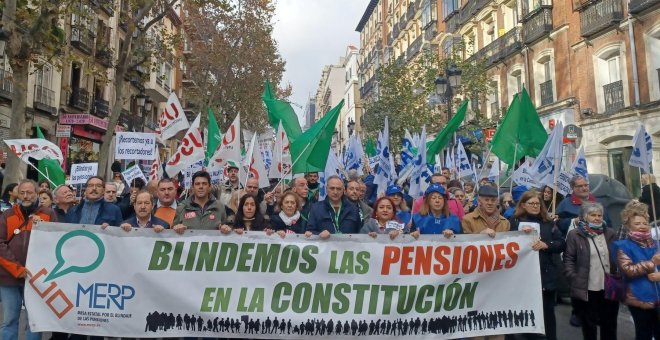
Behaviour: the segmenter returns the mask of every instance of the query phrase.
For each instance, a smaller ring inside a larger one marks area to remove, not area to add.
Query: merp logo
[[[49,273],[47,269],[43,268],[33,275],[29,281],[32,287],[59,319],[65,316],[74,306],[71,300],[57,285],[53,280],[72,273],[88,273],[99,267],[105,256],[105,247],[98,235],[86,230],[75,230],[67,233],[58,240],[55,249],[55,255],[57,262],[53,269]],[[78,283],[76,293],[75,306],[79,306],[82,299],[87,297],[89,308],[109,309],[116,306],[123,310],[125,300],[130,299],[136,294],[131,286],[121,286],[109,283],[94,283],[85,288]],[[82,253],[89,255],[89,257],[76,255]],[[63,251],[69,249],[76,251]]]

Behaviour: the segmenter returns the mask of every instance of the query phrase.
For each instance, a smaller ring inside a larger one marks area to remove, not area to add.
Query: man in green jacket
[[[211,194],[211,178],[208,172],[204,171],[197,171],[192,178],[192,195],[178,205],[173,223],[175,232],[182,234],[188,229],[203,230],[217,230],[226,223],[227,217],[224,205]]]

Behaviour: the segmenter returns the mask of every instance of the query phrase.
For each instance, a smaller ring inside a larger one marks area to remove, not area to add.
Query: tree
[[[4,0],[2,11],[2,28],[0,34],[6,41],[6,54],[13,73],[13,88],[11,110],[11,124],[10,139],[16,139],[25,138],[26,124],[27,88],[31,68],[39,68],[42,63],[54,59],[65,44],[64,32],[57,24],[58,20],[70,13],[72,7],[70,1],[56,0],[36,0],[28,2],[24,0]],[[18,182],[21,176],[21,162],[12,152],[8,152],[8,158],[4,175],[3,189],[7,184]]]
[[[132,79],[144,80],[145,74],[144,70],[154,69],[169,54],[162,51],[173,51],[179,40],[179,36],[175,32],[171,32],[158,24],[171,11],[175,11],[180,5],[180,0],[125,0],[128,5],[126,9],[130,12],[120,17],[124,24],[126,29],[125,39],[120,46],[118,59],[114,67],[116,73],[113,80],[114,86],[115,98],[108,121],[107,131],[102,140],[98,169],[98,175],[103,176],[108,166],[111,143],[114,131],[120,116],[123,105],[130,97],[124,78],[128,75]],[[190,0],[191,4],[204,5],[208,10],[219,11],[226,11],[231,6],[224,0]]]
[[[424,124],[428,130],[439,130],[440,126],[446,121],[446,117],[442,117],[429,103],[429,97],[434,91],[434,81],[438,72],[439,60],[435,54],[430,51],[423,51],[418,60],[407,64],[401,59],[397,60],[393,59],[379,69],[376,75],[379,87],[378,99],[365,104],[365,128],[367,136],[373,138],[383,129],[385,116],[389,118],[389,125],[393,127],[405,127],[410,131],[419,131]],[[404,129],[390,129],[390,147],[395,150],[399,148],[404,135]]]
[[[262,131],[267,125],[266,115],[261,98],[264,80],[268,77],[273,84],[279,84],[286,66],[277,50],[277,45],[272,37],[274,8],[274,3],[266,0],[235,0],[227,11],[210,11],[204,6],[191,6],[187,12],[188,17],[185,21],[185,26],[192,49],[192,55],[187,61],[186,74],[196,85],[186,93],[187,100],[194,102],[201,111],[205,112],[204,106],[209,106],[224,116],[219,121],[224,128],[231,123],[235,114],[240,113],[243,126],[252,131]],[[290,86],[278,92],[278,96],[285,99],[290,93]]]

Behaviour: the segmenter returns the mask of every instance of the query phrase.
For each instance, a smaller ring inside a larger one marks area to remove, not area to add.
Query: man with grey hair
[[[0,295],[3,311],[2,329],[3,338],[17,338],[20,314],[24,301],[24,292],[25,280],[30,275],[25,266],[31,230],[34,222],[45,221],[57,221],[57,216],[51,208],[39,205],[38,194],[38,186],[36,182],[26,179],[19,182],[17,203],[12,208],[5,211],[0,216]],[[26,339],[37,339],[42,337],[39,333],[32,333],[28,324],[25,335]]]
[[[590,192],[589,184],[585,177],[578,175],[571,177],[570,184],[572,193],[566,196],[559,204],[556,211],[559,219],[558,227],[565,237],[571,224],[571,220],[579,216],[579,212],[583,202],[597,202],[602,204],[602,202],[598,202],[595,196],[593,196]],[[603,213],[606,225],[609,224],[609,219],[605,210]]]
[[[309,214],[305,235],[307,238],[313,234],[317,234],[323,239],[329,238],[331,234],[358,234],[361,227],[361,222],[357,206],[349,201],[344,194],[344,185],[342,180],[338,176],[334,175],[328,178],[326,182],[326,198],[314,204]]]
[[[53,191],[53,199],[55,206],[54,210],[56,213],[59,221],[65,221],[65,217],[69,209],[73,207],[76,203],[76,199],[74,191],[69,186],[65,185],[58,185]]]
[[[106,182],[105,185],[104,195],[104,199],[105,201],[110,203],[117,204],[118,202],[118,187],[116,183],[112,182]]]

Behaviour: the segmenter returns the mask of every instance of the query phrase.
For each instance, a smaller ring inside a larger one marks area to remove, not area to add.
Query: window
[[[523,68],[522,64],[517,64],[519,65],[514,65],[508,75],[507,84],[507,99],[510,104],[515,94],[521,91],[524,83],[523,76]]]
[[[484,33],[483,46],[485,47],[496,39],[496,29],[495,24],[492,18],[490,18],[482,22],[482,28]]]
[[[660,26],[656,25],[656,29],[644,34],[644,42],[646,49],[647,77],[649,86],[649,92],[651,101],[660,100],[660,58],[656,57],[660,54]]]
[[[443,0],[443,18],[446,19],[451,15],[457,12],[460,7],[459,8],[458,0]]]
[[[429,26],[433,21],[437,20],[436,15],[436,1],[426,0],[423,5],[424,6],[422,10],[422,28],[425,28]],[[454,1],[458,1],[456,0],[451,0]]]
[[[163,63],[161,66],[161,72],[160,77],[162,81],[162,87],[168,91],[169,91],[171,87],[171,78],[172,66],[167,63]]]
[[[598,112],[603,113],[614,113],[624,109],[627,95],[627,82],[623,80],[626,79],[625,72],[625,55],[621,52],[623,43],[618,42],[604,48],[595,54],[594,63],[595,86]]]
[[[35,81],[36,85],[49,89],[50,89],[52,81],[52,66],[49,64],[45,64],[39,69],[37,69],[36,74]]]

